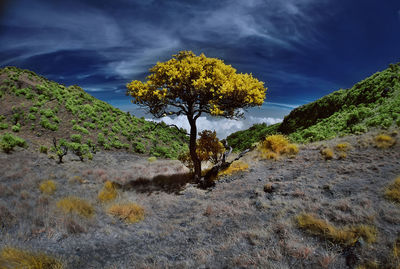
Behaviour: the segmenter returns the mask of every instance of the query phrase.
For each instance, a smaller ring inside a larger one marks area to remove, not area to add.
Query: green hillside
[[[142,118],[137,118],[93,97],[77,86],[64,86],[37,75],[33,72],[12,67],[0,68],[0,135],[7,133],[12,133],[27,140],[30,149],[37,150],[41,147],[51,148],[54,137],[59,141],[64,140],[76,147],[83,145],[96,146],[97,149],[108,150],[121,150],[161,157],[176,158],[180,152],[187,149],[187,136],[176,129],[146,121]]]
[[[311,103],[298,107],[285,117],[282,123],[272,126],[267,126],[263,124],[256,125],[247,130],[234,133],[227,137],[228,143],[236,150],[242,150],[249,147],[253,143],[258,141],[267,135],[275,133],[285,134],[294,142],[304,143],[328,139],[349,134],[363,133],[374,127],[383,128],[388,128],[393,125],[400,126],[400,63],[396,64],[391,64],[388,69],[376,73],[346,90],[338,90]]]

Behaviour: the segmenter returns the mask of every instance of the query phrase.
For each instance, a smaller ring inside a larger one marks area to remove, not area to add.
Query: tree
[[[196,142],[197,130],[196,121],[201,115],[206,114],[228,118],[235,119],[243,116],[243,109],[262,105],[265,98],[265,92],[264,83],[256,79],[250,74],[237,73],[233,67],[216,58],[208,58],[203,54],[196,56],[192,51],[182,51],[165,62],[158,62],[154,67],[150,68],[150,74],[145,82],[135,80],[127,84],[127,94],[133,97],[132,102],[143,107],[157,119],[167,115],[186,115],[190,126],[189,152],[194,165],[195,178],[199,180],[201,176],[201,162],[196,151]]]

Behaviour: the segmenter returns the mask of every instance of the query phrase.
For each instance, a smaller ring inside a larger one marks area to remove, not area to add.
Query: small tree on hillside
[[[196,121],[203,113],[233,119],[243,116],[242,109],[262,105],[265,98],[265,92],[264,83],[259,81],[250,74],[238,74],[232,66],[224,64],[222,60],[214,58],[208,58],[203,54],[196,56],[192,51],[182,51],[166,62],[159,62],[150,69],[150,74],[145,83],[135,80],[127,84],[127,94],[134,98],[132,102],[146,108],[154,117],[159,118],[168,115],[185,115],[190,125],[190,134],[189,147],[190,155],[194,165],[194,173],[197,180],[201,178],[201,162],[196,151],[196,142],[197,130]]]

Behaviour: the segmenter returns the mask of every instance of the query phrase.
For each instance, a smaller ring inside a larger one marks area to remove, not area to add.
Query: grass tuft
[[[396,140],[392,137],[388,135],[384,134],[379,134],[381,135],[378,135],[374,138],[375,144],[378,148],[385,149],[393,146],[396,142]]]
[[[333,150],[329,148],[324,148],[326,149],[321,150],[321,154],[325,160],[329,160],[333,159],[334,155],[334,154]]]
[[[107,211],[109,214],[119,218],[120,219],[128,223],[135,223],[140,221],[144,219],[145,212],[143,208],[139,205],[135,203],[123,203],[121,204],[116,204],[109,207]]]
[[[42,193],[50,195],[54,193],[56,189],[56,184],[54,180],[45,180],[47,181],[43,181],[39,186],[39,188]]]
[[[299,228],[303,229],[312,235],[316,235],[323,238],[336,243],[348,246],[353,244],[360,238],[361,238],[368,243],[372,243],[376,241],[377,233],[376,228],[371,226],[363,225],[353,226],[341,228],[337,228],[330,224],[325,220],[316,218],[309,214],[302,214],[298,216],[297,215],[296,220]]]
[[[53,269],[62,269],[63,267],[62,263],[58,260],[43,253],[36,253],[15,248],[10,247],[6,247],[1,250],[0,256],[0,268],[8,269],[17,268],[42,269],[50,268]]]
[[[61,209],[64,213],[76,213],[83,217],[90,217],[94,215],[94,210],[92,206],[87,202],[86,201],[79,198],[73,196],[69,196],[62,199],[57,202],[57,207]]]
[[[106,181],[104,186],[102,190],[99,192],[98,196],[98,200],[102,202],[107,202],[113,200],[117,197],[117,191],[114,183],[110,181]]]
[[[398,177],[397,177],[393,183],[386,188],[385,195],[386,198],[395,202],[400,203],[400,176]]]
[[[246,171],[249,169],[249,165],[246,163],[240,160],[236,160],[238,161],[235,161],[226,169],[218,173],[218,176],[232,175],[233,174],[242,171]]]
[[[349,150],[351,146],[350,145],[350,144],[346,142],[344,143],[340,143],[335,146],[335,149],[338,151],[345,152]]]

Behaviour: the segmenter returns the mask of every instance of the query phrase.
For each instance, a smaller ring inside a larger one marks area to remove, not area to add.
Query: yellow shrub
[[[385,134],[381,134],[377,136],[376,136],[374,140],[375,140],[375,143],[378,148],[385,149],[390,147],[394,145],[396,141],[396,140],[390,136]]]
[[[98,193],[98,200],[102,201],[100,202],[105,202],[113,200],[117,197],[117,191],[114,183],[110,181],[106,181],[104,186],[102,190]]]
[[[18,268],[41,269],[51,268],[54,269],[62,269],[63,267],[62,263],[58,260],[43,253],[35,253],[28,251],[21,250],[16,248],[6,247],[1,250],[0,256],[0,268],[9,269]]]
[[[121,204],[116,204],[109,207],[107,212],[111,215],[115,216],[128,223],[133,223],[138,222],[144,219],[145,212],[143,208],[139,205],[134,203],[125,203]]]
[[[342,151],[348,151],[350,148],[350,144],[346,142],[345,143],[341,143],[337,144],[335,148],[337,149],[335,150]]]
[[[69,196],[64,198],[57,202],[57,207],[63,210],[64,213],[76,213],[84,217],[89,217],[93,216],[94,212],[94,210],[92,206],[87,202],[86,201],[79,198],[73,196]]]
[[[311,234],[316,235],[333,242],[345,245],[351,245],[355,243],[359,238],[363,238],[367,243],[372,243],[376,241],[377,232],[375,227],[365,225],[353,226],[341,228],[337,228],[330,224],[324,220],[316,218],[309,214],[302,214],[296,217],[298,226],[306,231]]]
[[[42,193],[50,195],[54,193],[56,189],[56,184],[54,180],[45,180],[47,181],[43,181],[39,186],[39,188]]]
[[[289,141],[282,135],[273,135],[266,137],[264,141],[262,141],[262,148],[266,150],[272,151],[279,154],[284,152],[289,143]]]
[[[333,159],[334,155],[334,154],[332,150],[333,149],[328,148],[324,148],[326,149],[321,150],[321,155],[323,156],[325,160],[329,160]]]
[[[226,169],[218,173],[218,176],[231,175],[238,172],[243,171],[247,171],[249,167],[250,166],[246,163],[240,160],[236,160],[238,161],[235,161]]]
[[[157,158],[153,156],[148,158],[148,162],[154,162],[158,159]]]
[[[400,203],[400,176],[398,177],[397,177],[393,184],[390,185],[386,188],[385,195],[387,199]]]
[[[340,152],[339,155],[339,159],[345,159],[347,156],[346,152]]]
[[[287,155],[292,156],[296,155],[299,151],[298,146],[294,144],[288,144],[284,151]]]
[[[299,151],[298,147],[294,144],[290,144],[288,139],[282,135],[273,135],[266,137],[264,141],[263,141],[259,144],[258,149],[261,154],[261,158],[269,159],[271,160],[275,160],[279,159],[279,155],[282,154],[286,154],[290,157],[292,157],[296,155]]]

